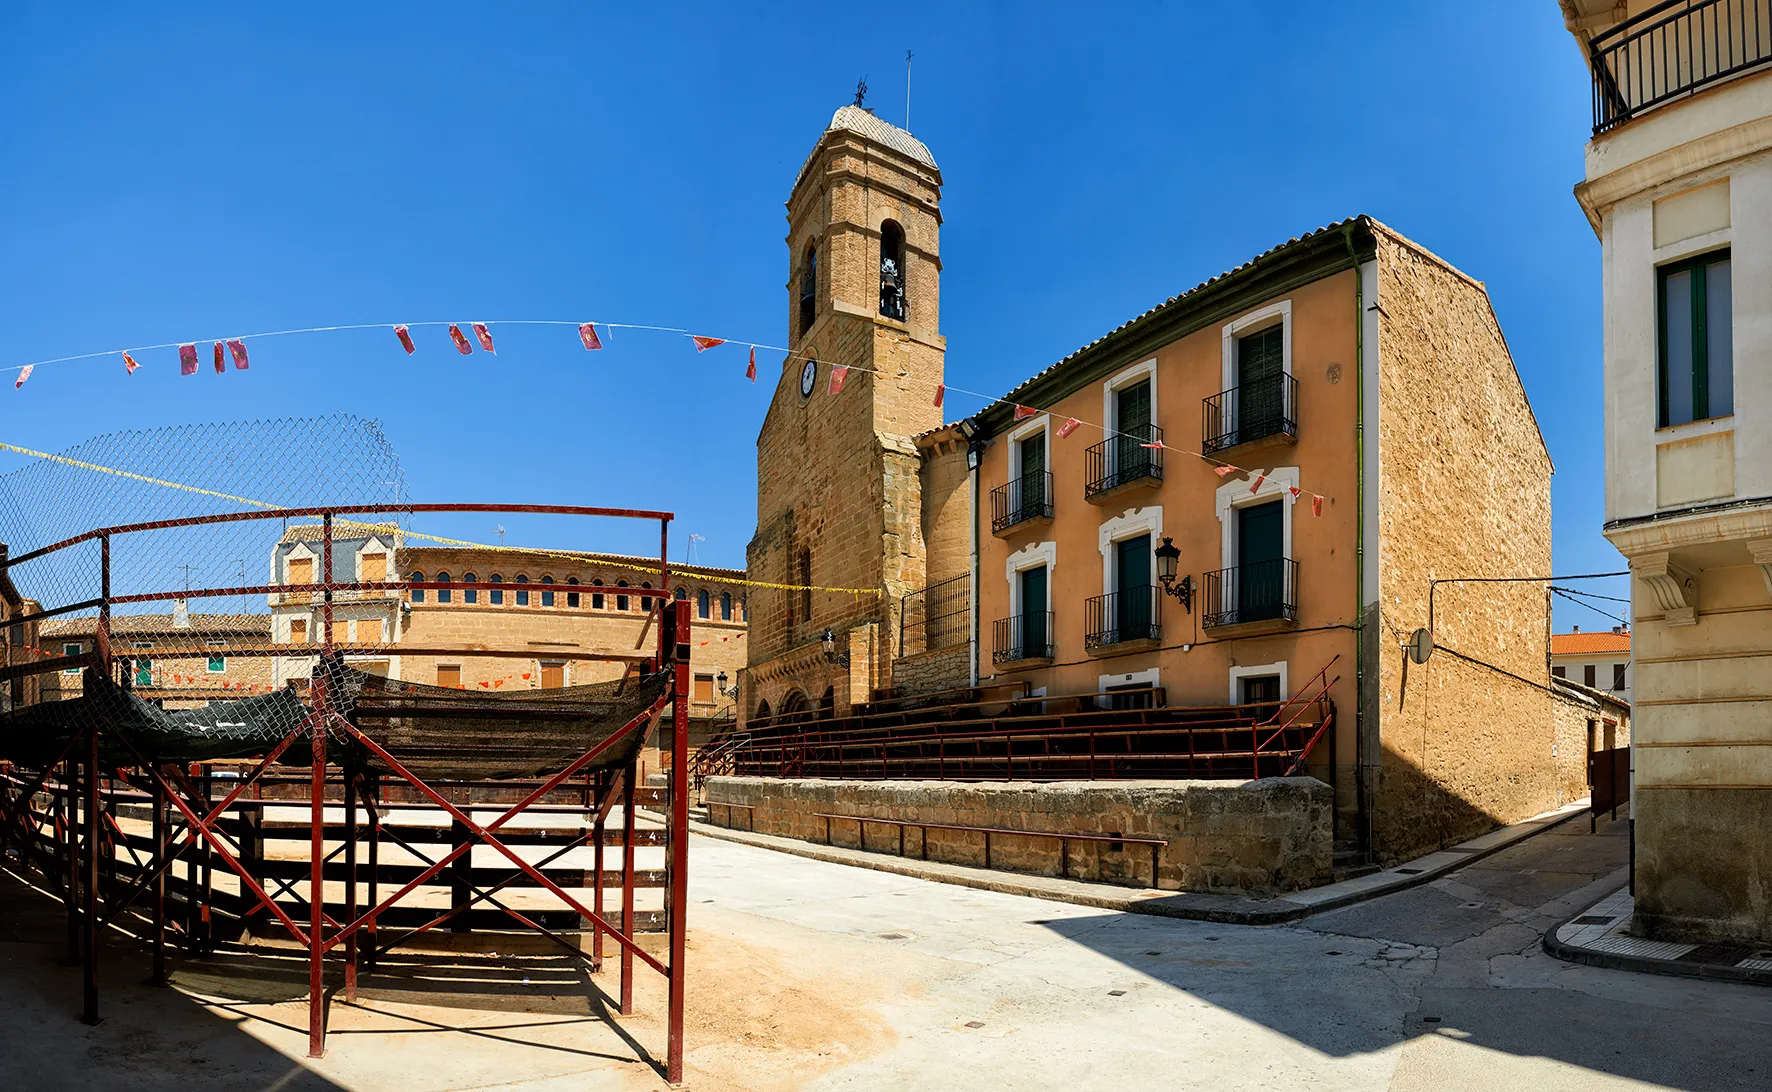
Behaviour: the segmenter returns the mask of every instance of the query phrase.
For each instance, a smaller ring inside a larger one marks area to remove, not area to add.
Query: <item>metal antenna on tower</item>
[[[906,101],[905,128],[908,133],[910,129],[911,103],[911,84],[912,52],[907,48],[906,63],[907,67],[906,88]]]
[[[696,549],[695,544],[698,542],[705,542],[705,536],[691,533],[687,538],[685,553],[685,563],[694,563],[696,559]]]
[[[495,526],[494,531],[499,536],[501,548],[504,545],[506,530],[501,524]]]
[[[868,86],[865,75],[858,80],[854,103],[855,106],[865,108],[864,101],[868,90]]]

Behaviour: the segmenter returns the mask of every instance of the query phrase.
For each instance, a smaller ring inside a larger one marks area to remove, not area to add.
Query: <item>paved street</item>
[[[1287,927],[1238,927],[1103,911],[850,868],[699,837],[694,841],[689,1069],[693,1089],[1158,1089],[1761,1089],[1769,1082],[1764,1046],[1772,1026],[1772,990],[1573,966],[1542,954],[1540,932],[1622,880],[1626,848],[1622,821],[1590,836],[1579,819],[1433,883]],[[333,1047],[324,1061],[305,1063],[299,969],[262,950],[181,968],[177,993],[138,987],[142,963],[122,941],[109,956],[106,1021],[94,1030],[77,1024],[78,970],[58,965],[55,905],[7,880],[0,975],[13,1012],[0,1034],[0,1068],[18,1087],[353,1090],[663,1088],[634,1050],[662,1046],[661,994],[652,975],[640,975],[639,1015],[611,1030],[580,969],[551,956],[397,963],[369,982],[362,1005],[332,1007]]]

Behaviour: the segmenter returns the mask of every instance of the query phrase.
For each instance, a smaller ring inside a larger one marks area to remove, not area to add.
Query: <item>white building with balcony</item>
[[[1607,487],[1605,532],[1633,571],[1632,660],[1636,916],[1639,932],[1664,939],[1772,941],[1772,0],[1559,0],[1562,13],[1590,68],[1594,94],[1593,131],[1576,197],[1602,243]]]

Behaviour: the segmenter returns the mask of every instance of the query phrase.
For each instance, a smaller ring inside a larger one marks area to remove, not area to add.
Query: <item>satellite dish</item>
[[[1429,630],[1425,628],[1418,628],[1411,636],[1405,647],[1411,660],[1418,664],[1423,664],[1428,660],[1434,647],[1432,637]]]

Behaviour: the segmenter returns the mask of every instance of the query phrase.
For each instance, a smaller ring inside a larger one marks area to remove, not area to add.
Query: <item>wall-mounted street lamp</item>
[[[729,687],[728,683],[729,677],[723,669],[717,673],[715,681],[717,693],[725,697],[736,698],[739,690],[737,682],[733,681]]]
[[[850,666],[850,654],[846,652],[840,653],[836,652],[835,636],[831,628],[827,626],[824,630],[821,639],[824,657],[826,662],[846,668]]]
[[[1176,597],[1185,610],[1191,613],[1194,586],[1191,575],[1184,575],[1177,583],[1176,574],[1181,551],[1173,545],[1170,537],[1165,536],[1154,552],[1157,568],[1157,574],[1165,593]]]

